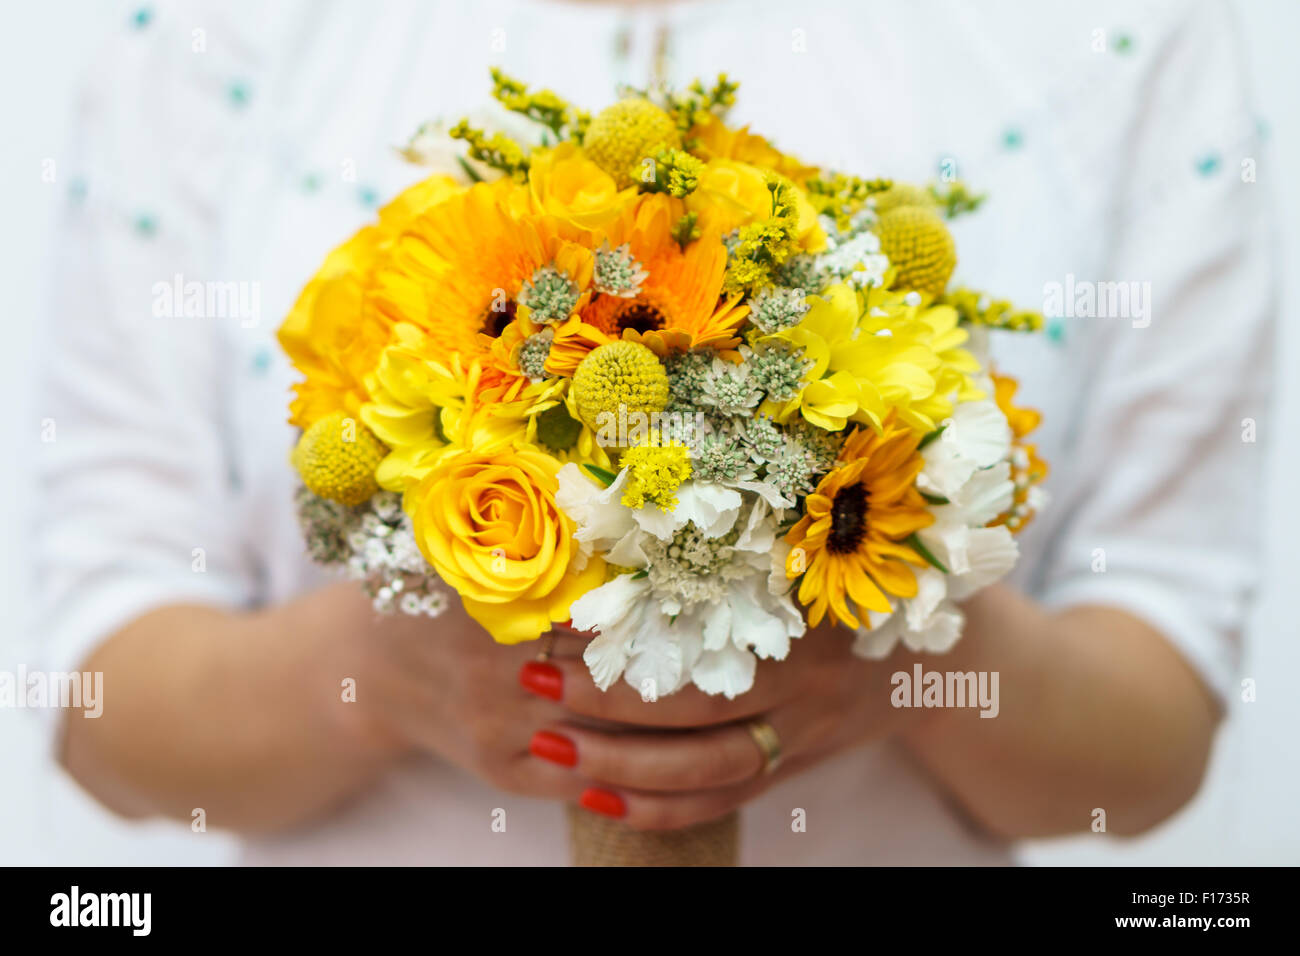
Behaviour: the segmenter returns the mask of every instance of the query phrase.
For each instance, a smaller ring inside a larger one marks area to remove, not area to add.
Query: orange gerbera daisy
[[[1017,406],[1012,402],[1020,384],[1015,378],[990,372],[994,385],[996,403],[1006,417],[1012,431],[1011,478],[1015,486],[1011,508],[994,520],[993,525],[1006,525],[1013,534],[1024,529],[1035,514],[1035,508],[1030,502],[1031,489],[1046,479],[1049,469],[1047,463],[1036,454],[1036,445],[1022,441],[1028,434],[1037,428],[1042,416],[1037,410]]]
[[[514,191],[524,188],[505,181],[491,184],[479,184],[414,218],[394,243],[392,251],[378,270],[368,304],[394,322],[409,322],[426,332],[431,347],[442,354],[457,352],[467,359],[486,358],[492,349],[492,340],[500,336],[519,314],[529,315],[526,289],[545,283],[554,292],[553,280],[569,285],[569,297],[552,295],[547,302],[562,304],[564,314],[550,317],[562,321],[587,302],[594,261],[592,252],[575,241],[573,229],[550,215],[519,215]]]
[[[809,625],[816,626],[828,612],[832,622],[855,628],[869,621],[869,612],[891,613],[890,595],[903,599],[917,595],[916,577],[908,565],[925,566],[925,558],[906,540],[935,521],[914,482],[924,463],[917,447],[921,436],[912,429],[896,423],[893,413],[884,420],[881,432],[862,428],[849,437],[840,451],[841,466],[829,473],[805,500],[805,514],[786,535],[786,541],[793,547],[787,559],[787,577],[803,575],[797,599],[809,609]],[[856,607],[857,617],[850,610],[849,599]]]
[[[574,367],[591,348],[617,337],[643,343],[661,355],[694,348],[733,349],[739,342],[737,330],[749,311],[738,296],[720,297],[727,261],[727,250],[716,233],[706,234],[682,248],[672,236],[673,227],[684,212],[681,202],[661,193],[641,197],[610,230],[602,254],[621,257],[624,273],[635,276],[625,288],[602,291],[600,270],[592,285],[599,292],[579,312],[583,323],[601,333],[599,337],[586,330],[570,329],[564,335],[557,333],[558,352],[553,352],[552,366],[559,370]]]

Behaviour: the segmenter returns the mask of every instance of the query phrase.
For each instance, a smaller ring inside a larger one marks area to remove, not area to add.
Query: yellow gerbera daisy
[[[537,311],[528,307],[526,290],[553,281],[569,286],[568,297],[551,295],[547,300],[563,302],[563,314],[547,316],[559,322],[586,303],[594,260],[591,252],[573,239],[580,234],[562,221],[549,216],[520,215],[516,194],[524,188],[504,180],[491,184],[479,184],[414,218],[394,242],[390,253],[377,269],[375,286],[368,299],[370,306],[393,322],[407,322],[425,331],[438,354],[458,353],[467,358],[487,356],[492,343],[521,312]]]
[[[870,621],[869,612],[888,614],[892,610],[889,597],[908,598],[917,595],[917,583],[910,565],[924,566],[926,561],[906,540],[935,521],[914,483],[924,463],[917,447],[921,436],[888,416],[879,433],[869,428],[856,431],[847,440],[839,453],[842,465],[827,475],[806,499],[805,514],[785,536],[792,548],[787,559],[787,577],[802,577],[797,599],[809,609],[809,625],[816,626],[828,613],[832,622],[855,628]],[[851,611],[849,601],[856,607],[857,615]]]
[[[645,344],[660,355],[693,348],[733,349],[740,341],[736,333],[748,312],[748,307],[740,304],[740,296],[720,298],[727,260],[726,249],[717,233],[707,233],[682,249],[672,235],[673,225],[684,212],[681,202],[661,193],[642,196],[609,233],[607,254],[627,247],[624,255],[637,264],[643,274],[628,294],[600,294],[580,310],[581,320],[610,339],[621,338]]]

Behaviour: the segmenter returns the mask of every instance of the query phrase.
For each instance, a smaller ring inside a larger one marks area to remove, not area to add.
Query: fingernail
[[[614,818],[623,818],[626,814],[626,806],[622,797],[615,793],[597,788],[588,788],[581,795],[579,803],[584,808],[603,815]]]
[[[523,688],[539,696],[560,702],[563,695],[563,675],[559,669],[548,663],[536,661],[525,662],[520,671],[519,682]]]
[[[549,731],[540,731],[534,734],[530,742],[530,752],[535,756],[562,766],[569,767],[575,766],[577,762],[577,752],[575,744],[564,736]]]

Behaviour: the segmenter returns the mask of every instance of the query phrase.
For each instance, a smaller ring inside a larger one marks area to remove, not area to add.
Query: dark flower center
[[[653,306],[643,303],[634,303],[622,311],[618,316],[617,323],[620,330],[632,329],[638,332],[643,333],[663,328],[665,321],[663,313]]]
[[[829,551],[836,554],[847,554],[856,552],[867,532],[868,490],[861,484],[854,484],[841,489],[833,500],[831,510],[831,528],[828,536],[827,545]]]
[[[517,311],[517,303],[513,300],[508,300],[498,309],[495,304],[487,310],[482,325],[482,331],[493,338],[499,337],[514,319]]]

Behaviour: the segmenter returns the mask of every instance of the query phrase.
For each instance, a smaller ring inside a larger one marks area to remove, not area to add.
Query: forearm
[[[272,829],[305,820],[358,790],[391,760],[397,746],[369,729],[355,705],[342,701],[342,680],[357,673],[359,643],[367,637],[370,609],[351,588],[334,588],[272,610],[241,615],[207,607],[172,606],[144,615],[104,642],[82,667],[104,674],[105,706],[100,719],[66,719],[60,758],[71,774],[110,809],[129,817],[164,815],[189,821],[195,808],[203,808],[209,826],[240,830]]]
[[[1011,839],[1087,831],[1097,807],[1106,811],[1107,831],[1124,834],[1142,831],[1173,813],[1195,793],[1203,774],[1218,717],[1216,703],[1176,650],[1157,632],[1125,612],[1107,608],[1078,608],[1051,614],[1003,586],[982,593],[967,604],[967,634],[947,657],[924,657],[927,669],[999,672],[1000,710],[996,719],[981,719],[976,711],[957,708],[935,711],[909,731],[905,738],[917,756],[983,826]]]

